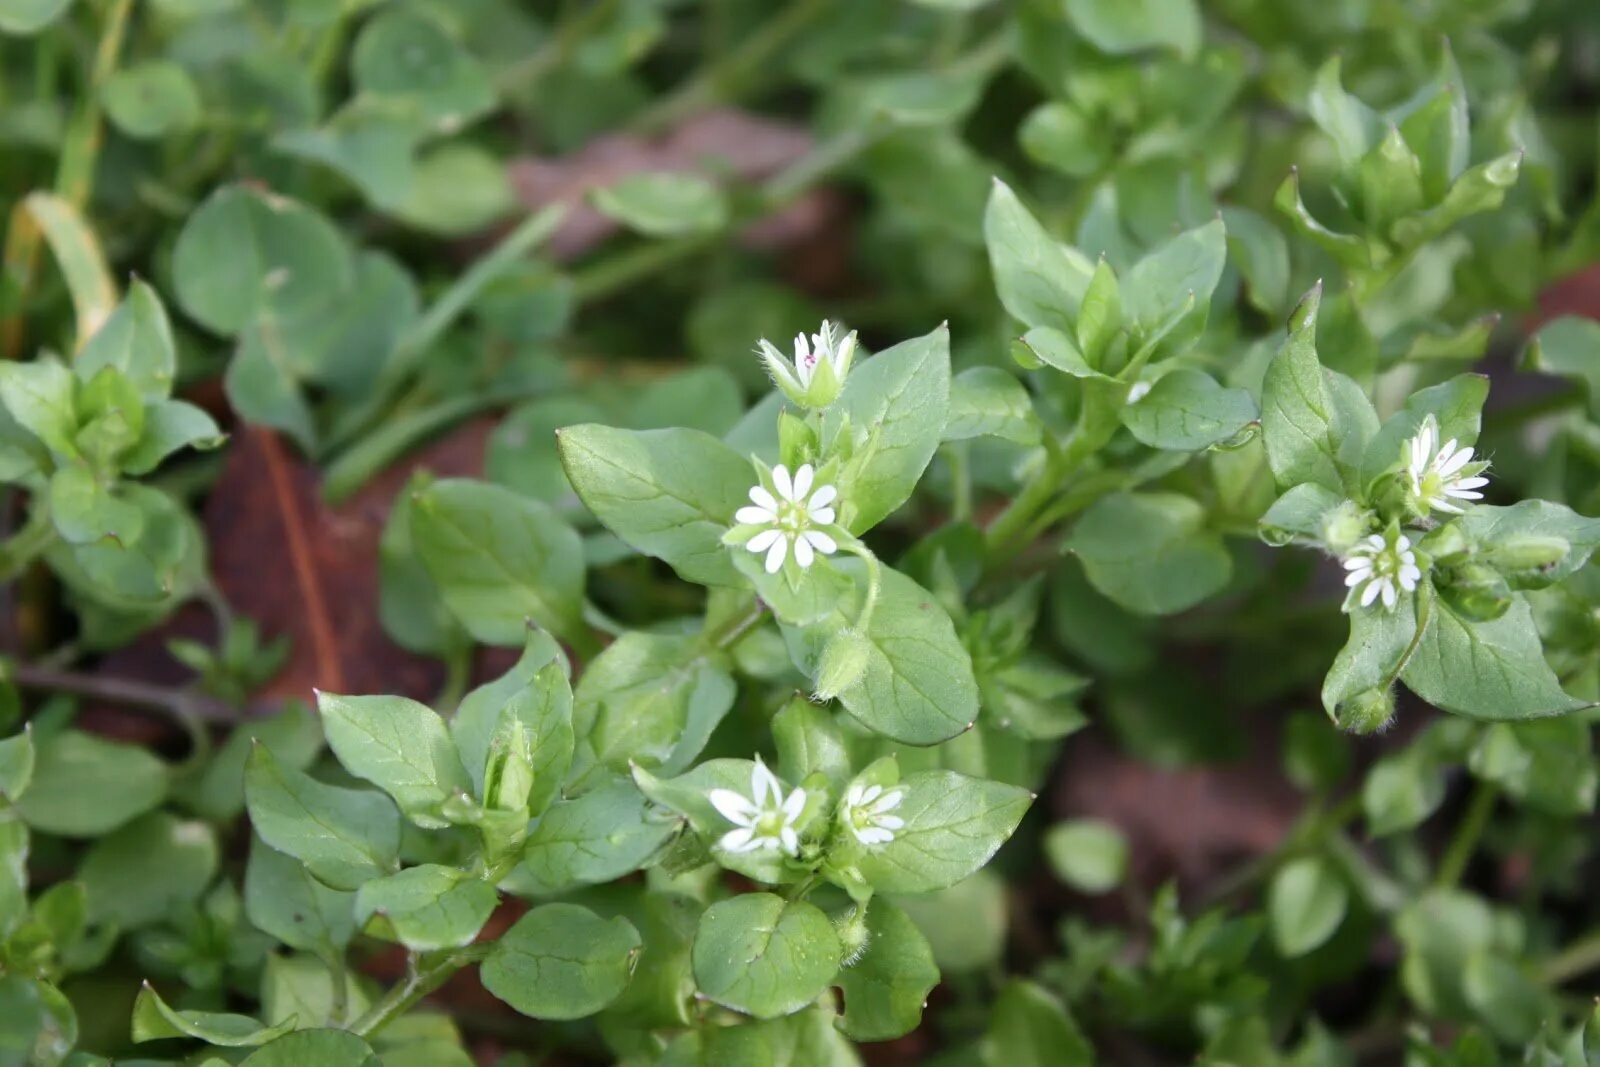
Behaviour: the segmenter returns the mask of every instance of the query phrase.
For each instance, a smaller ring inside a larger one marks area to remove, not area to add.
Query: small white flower
[[[737,826],[719,839],[718,846],[729,852],[744,853],[760,850],[780,851],[792,856],[798,853],[798,836],[796,823],[803,811],[807,797],[804,788],[797,788],[784,797],[782,784],[758,757],[751,775],[751,797],[746,797],[731,790],[719,788],[710,791],[707,798],[720,814]]]
[[[856,351],[857,343],[855,331],[842,336],[839,327],[824,319],[818,332],[808,338],[804,332],[796,335],[792,360],[765,338],[759,342],[758,351],[775,383],[793,401],[804,406],[823,407],[836,398],[848,373]]]
[[[761,527],[744,545],[750,552],[766,554],[765,569],[769,574],[779,571],[791,549],[796,563],[804,570],[811,565],[817,552],[828,556],[838,550],[836,539],[817,527],[832,525],[836,519],[835,501],[839,493],[832,484],[813,488],[815,473],[810,463],[803,465],[791,476],[787,467],[781,464],[771,469],[771,477],[777,496],[758,483],[748,493],[752,503],[734,513],[739,524]]]
[[[1482,500],[1483,493],[1475,491],[1488,483],[1488,479],[1480,475],[1482,465],[1467,469],[1473,463],[1473,448],[1459,445],[1454,438],[1439,444],[1437,423],[1431,413],[1424,420],[1416,435],[1408,442],[1408,488],[1412,505],[1419,515],[1425,515],[1434,510],[1454,514],[1462,513],[1463,507],[1458,501]]]
[[[1391,610],[1396,606],[1400,591],[1409,592],[1415,591],[1421,575],[1409,537],[1394,531],[1392,535],[1372,534],[1353,547],[1342,562],[1348,573],[1344,584],[1352,589],[1359,589],[1359,604],[1365,608],[1381,597],[1385,610]]]
[[[888,843],[894,839],[894,831],[904,828],[904,820],[889,813],[901,804],[906,791],[897,788],[886,791],[879,785],[864,786],[856,782],[848,790],[841,806],[840,816],[844,824],[862,844],[870,846]]]

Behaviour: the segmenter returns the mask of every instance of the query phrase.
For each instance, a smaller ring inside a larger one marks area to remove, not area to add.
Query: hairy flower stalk
[[[857,343],[855,331],[843,336],[839,327],[824,319],[817,333],[808,337],[803,333],[796,335],[792,359],[764,338],[759,342],[758,352],[775,384],[792,401],[801,407],[824,408],[839,395],[855,354]]]
[[[749,490],[750,504],[740,508],[734,516],[738,525],[728,534],[728,543],[741,544],[752,553],[765,554],[764,568],[768,574],[776,573],[790,556],[802,570],[810,567],[817,554],[830,555],[839,549],[836,539],[820,527],[832,526],[837,516],[834,504],[839,494],[833,484],[814,487],[815,471],[810,464],[803,465],[792,475],[785,465],[780,464],[770,469],[771,490],[759,484]]]
[[[1392,529],[1388,533],[1371,535],[1351,549],[1342,562],[1348,573],[1344,583],[1356,593],[1360,606],[1367,607],[1381,598],[1384,609],[1391,610],[1396,607],[1400,592],[1410,593],[1415,590],[1422,576],[1409,537]]]
[[[1488,465],[1483,462],[1473,463],[1474,452],[1471,447],[1458,445],[1457,439],[1452,438],[1440,444],[1438,423],[1430,413],[1424,420],[1417,434],[1408,441],[1406,475],[1407,503],[1418,516],[1427,516],[1432,510],[1454,515],[1462,513],[1466,504],[1482,499],[1483,493],[1476,491],[1489,483],[1480,473]]]
[[[732,853],[745,853],[760,850],[779,851],[791,856],[798,854],[798,835],[796,824],[805,806],[807,795],[803,788],[797,788],[785,796],[782,784],[758,757],[752,772],[750,797],[723,788],[711,789],[707,798],[720,814],[736,826],[719,839],[718,846]]]

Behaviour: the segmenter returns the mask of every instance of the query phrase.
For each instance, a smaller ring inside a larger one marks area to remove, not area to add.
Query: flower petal
[[[801,536],[794,541],[794,553],[795,561],[802,570],[810,567],[814,558],[813,546],[807,538]]]
[[[814,468],[808,463],[803,465],[795,472],[793,484],[793,495],[792,499],[798,502],[804,500],[810,492],[814,478]]]
[[[802,788],[797,788],[782,801],[782,811],[789,822],[797,820],[803,811],[807,800],[807,792]]]
[[[767,554],[764,566],[765,571],[769,574],[775,574],[782,567],[788,548],[788,539],[781,536],[773,541]]]
[[[837,551],[838,545],[834,538],[824,532],[816,530],[808,530],[802,536],[805,541],[819,552],[825,555],[830,555]]]
[[[889,830],[898,830],[904,827],[905,821],[901,818],[897,816],[884,814],[876,816],[873,820],[874,825]]]
[[[784,536],[780,530],[769,528],[760,531],[747,542],[745,547],[752,552],[760,553],[765,551]]]
[[[816,509],[824,508],[834,501],[838,495],[837,488],[831,484],[820,486],[811,496],[807,506],[815,513]]]
[[[808,511],[808,519],[813,523],[820,525],[830,525],[835,521],[836,517],[835,509],[829,507]]]
[[[723,817],[737,824],[747,824],[758,815],[758,809],[749,799],[731,790],[720,788],[709,790],[707,795],[710,802]]]
[[[780,832],[780,838],[783,851],[791,855],[798,854],[798,835],[792,827],[785,825]]]
[[[1368,582],[1360,597],[1360,606],[1365,607],[1370,606],[1378,597],[1387,583],[1380,579],[1375,579]]]
[[[1382,598],[1385,609],[1391,610],[1396,606],[1397,600],[1397,591],[1393,582],[1389,581],[1385,581],[1381,583],[1382,587]]]
[[[771,809],[780,803],[782,796],[782,785],[771,770],[758,758],[755,762],[751,776],[752,796],[757,807],[763,809]]]
[[[905,796],[905,791],[901,789],[896,789],[886,793],[874,806],[874,811],[880,813],[890,811],[899,806]]]
[[[789,470],[784,464],[778,464],[771,469],[771,476],[778,496],[788,501],[794,501],[793,484]]]
[[[775,515],[779,506],[777,499],[763,486],[758,484],[750,489],[749,496],[753,503],[771,512]]]
[[[718,846],[726,851],[737,853],[742,853],[751,851],[758,847],[758,842],[754,835],[754,830],[745,826],[725,833],[718,841]]]
[[[737,523],[756,525],[765,525],[777,522],[777,516],[775,511],[755,505],[740,507],[735,513],[734,518]]]

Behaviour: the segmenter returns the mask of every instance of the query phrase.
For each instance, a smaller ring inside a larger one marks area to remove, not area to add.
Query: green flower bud
[[[1395,704],[1392,692],[1387,688],[1372,688],[1359,693],[1338,705],[1336,712],[1336,724],[1345,731],[1360,735],[1369,735],[1383,731],[1391,724],[1395,711]]]
[[[758,351],[777,387],[794,403],[802,408],[821,409],[832,403],[839,395],[852,364],[857,346],[855,333],[844,334],[832,323],[824,320],[818,333],[808,337],[803,332],[795,337],[792,359],[764,338],[759,343]]]
[[[867,669],[871,646],[864,636],[851,627],[839,631],[829,638],[820,657],[814,685],[814,693],[819,700],[831,700],[860,680]]]
[[[1509,609],[1511,602],[1511,591],[1504,577],[1493,568],[1481,563],[1469,562],[1444,572],[1437,583],[1441,596],[1457,614],[1474,621],[1486,622],[1498,618]]]
[[[503,714],[491,741],[485,767],[484,792],[486,807],[492,811],[515,812],[525,809],[533,783],[533,762],[527,728],[512,715]]]
[[[1486,547],[1482,557],[1502,572],[1513,588],[1524,589],[1542,588],[1551,584],[1553,571],[1569,556],[1571,547],[1568,541],[1558,536],[1522,534],[1513,536],[1502,542]]]
[[[844,966],[849,967],[859,960],[866,951],[871,939],[871,935],[865,920],[866,906],[856,906],[835,922],[836,932],[843,950],[842,961]]]
[[[778,430],[781,462],[793,469],[816,459],[819,447],[815,430],[803,419],[785,410],[779,415]]]
[[[1354,501],[1346,500],[1325,513],[1322,518],[1321,539],[1329,551],[1336,555],[1343,556],[1359,541],[1369,533],[1371,525],[1371,514]]]

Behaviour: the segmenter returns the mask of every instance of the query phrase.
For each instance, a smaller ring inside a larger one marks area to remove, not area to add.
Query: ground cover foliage
[[[1593,729],[1600,682],[1600,9],[1565,0],[0,0],[0,522],[0,1065],[870,1064],[1586,1067],[1600,1062]]]

